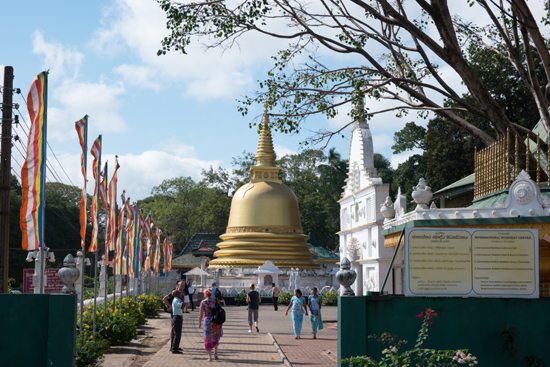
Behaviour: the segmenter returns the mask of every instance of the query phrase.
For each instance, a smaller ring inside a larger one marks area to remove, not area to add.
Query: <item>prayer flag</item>
[[[115,250],[115,246],[116,238],[115,234],[116,232],[116,194],[117,176],[117,172],[120,166],[118,163],[117,157],[115,157],[115,169],[109,185],[108,191],[110,207],[109,208],[109,216],[110,230],[108,233],[108,237],[110,238],[109,245],[110,243],[109,250],[111,251]]]
[[[22,197],[22,204],[20,212],[20,225],[22,232],[22,248],[28,251],[40,249],[44,243],[43,235],[44,215],[44,204],[46,157],[47,84],[47,72],[42,72],[32,81],[27,98],[27,107],[30,119],[30,125],[28,137],[26,158],[21,171]]]
[[[81,198],[80,203],[80,226],[81,242],[81,246],[83,249],[85,245],[86,225],[86,215],[87,193],[86,161],[87,147],[87,141],[88,119],[87,115],[83,118],[75,122],[75,128],[77,132],[82,150],[81,155],[81,170],[84,180]]]
[[[90,252],[94,252],[97,250],[98,232],[98,208],[100,179],[101,171],[100,173],[101,159],[101,148],[102,136],[100,135],[94,142],[91,149],[91,153],[94,158],[93,163],[93,176],[95,181],[94,188],[94,194],[92,198],[91,213],[92,225],[93,229],[92,234],[92,238],[89,250]]]

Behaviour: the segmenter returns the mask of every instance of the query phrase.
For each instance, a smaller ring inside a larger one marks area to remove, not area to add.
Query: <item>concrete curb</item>
[[[279,354],[283,360],[283,363],[288,367],[293,367],[292,365],[280,347],[276,340],[271,333],[268,333],[268,334],[277,350]]]

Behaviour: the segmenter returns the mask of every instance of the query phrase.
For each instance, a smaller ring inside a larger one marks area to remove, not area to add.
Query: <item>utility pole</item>
[[[13,70],[11,66],[5,66],[4,71],[2,117],[1,153],[0,160],[0,294],[8,292],[9,249],[10,206],[11,172],[12,118]]]

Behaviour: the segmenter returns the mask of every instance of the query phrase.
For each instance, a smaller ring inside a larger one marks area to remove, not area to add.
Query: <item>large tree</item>
[[[459,15],[453,15],[446,0],[391,1],[387,0],[321,0],[317,2],[278,0],[242,0],[234,2],[219,0],[184,4],[168,0],[157,0],[168,17],[167,26],[171,33],[162,42],[161,55],[172,49],[185,53],[193,39],[201,37],[207,47],[233,47],[242,35],[251,32],[259,33],[268,38],[288,39],[290,45],[273,56],[276,65],[260,85],[261,91],[254,97],[246,98],[240,108],[243,114],[248,113],[248,105],[255,103],[266,105],[278,119],[274,123],[275,127],[284,132],[299,130],[303,119],[318,112],[334,118],[337,108],[347,103],[360,105],[365,97],[376,99],[392,99],[397,105],[380,111],[369,104],[370,109],[352,108],[350,121],[358,118],[368,118],[374,114],[391,111],[403,116],[412,110],[425,117],[430,111],[487,145],[494,143],[497,135],[504,136],[508,129],[514,134],[531,132],[511,119],[476,71],[475,65],[467,58],[465,50],[472,45],[489,53],[500,55],[517,73],[547,131],[550,127],[550,115],[544,89],[550,76],[550,56],[547,39],[538,27],[549,19],[536,19],[526,0],[468,0],[471,11],[485,14],[490,24],[473,24]],[[441,72],[444,68],[454,72],[472,96],[470,100],[463,98],[454,85],[450,85]],[[339,63],[323,64],[316,51],[356,56]],[[491,128],[484,130],[464,119],[459,112],[467,112],[489,123]],[[325,131],[316,139],[329,138],[342,132],[346,125],[335,131]],[[544,74],[538,76],[535,69],[536,59],[540,59]],[[308,61],[302,62],[301,54],[308,54]]]

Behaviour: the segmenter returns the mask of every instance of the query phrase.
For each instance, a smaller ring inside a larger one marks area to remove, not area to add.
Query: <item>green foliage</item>
[[[147,295],[139,295],[139,301],[142,306],[141,310],[145,317],[149,318],[158,316],[160,307],[162,309],[162,296],[157,294],[151,294]]]
[[[409,150],[416,149],[414,148],[423,150],[425,149],[424,142],[426,133],[426,129],[424,127],[416,125],[414,122],[407,122],[404,128],[394,134],[394,144],[392,147],[394,154],[398,154]]]
[[[394,179],[394,170],[391,166],[390,160],[378,153],[374,153],[373,160],[374,166],[377,170],[380,177],[384,181],[382,182],[390,184],[390,195],[392,198],[395,194],[395,188],[391,185]]]
[[[223,233],[228,222],[231,199],[226,191],[214,187],[210,187],[204,182],[196,182],[190,177],[178,177],[165,180],[159,185],[152,189],[152,197],[140,202],[141,207],[146,211],[151,211],[158,225],[166,232],[170,233],[171,237],[174,242],[174,253],[177,254],[194,233]]]
[[[478,364],[477,358],[468,353],[468,350],[443,350],[429,349],[424,347],[424,343],[428,336],[428,327],[433,324],[433,318],[438,315],[431,309],[427,309],[415,317],[422,319],[422,323],[416,343],[413,349],[402,352],[399,350],[408,342],[404,340],[397,340],[395,336],[385,332],[380,335],[369,335],[369,339],[373,339],[388,346],[382,352],[383,356],[379,361],[369,356],[361,356],[348,358],[339,360],[343,366],[418,366],[435,367],[465,365],[472,367]]]
[[[290,302],[294,294],[292,292],[288,292],[280,292],[278,298],[278,303],[284,305],[288,305]]]
[[[322,305],[337,305],[338,301],[338,297],[339,297],[338,293],[330,291],[331,292],[326,292],[322,297]]]
[[[76,367],[90,367],[101,366],[104,358],[103,355],[108,349],[110,345],[109,341],[106,340],[97,335],[93,335],[92,331],[86,330],[81,331],[77,330],[76,347],[76,355],[75,359],[76,363]]]
[[[239,293],[235,298],[235,303],[240,306],[241,305],[246,305],[247,295],[247,293],[245,289],[242,289]]]
[[[162,296],[154,294],[126,297],[122,298],[122,307],[120,307],[120,300],[117,300],[113,310],[113,302],[108,302],[106,312],[103,303],[96,308],[96,334],[93,333],[93,305],[91,305],[84,310],[82,322],[84,327],[80,331],[80,313],[77,322],[77,366],[97,366],[101,364],[102,356],[110,345],[117,345],[128,342],[134,339],[137,334],[137,327],[146,323],[146,317],[153,317],[158,315],[158,311],[162,303]]]

